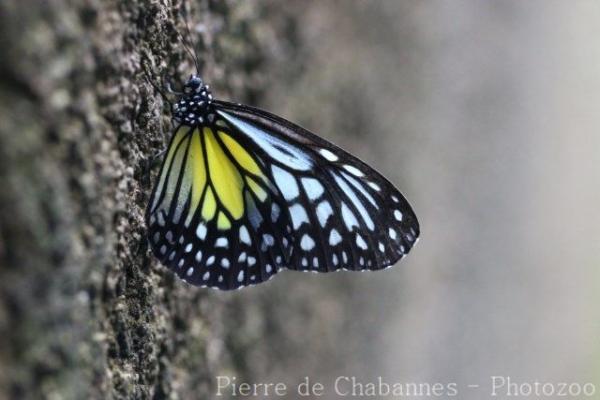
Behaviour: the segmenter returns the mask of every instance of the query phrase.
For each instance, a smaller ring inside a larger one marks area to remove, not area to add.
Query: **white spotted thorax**
[[[177,102],[173,104],[173,118],[178,122],[187,124],[192,126],[201,124],[207,121],[212,122],[215,117],[214,110],[212,106],[213,97],[210,91],[209,86],[204,84],[201,78],[193,74],[188,80],[184,86],[184,90],[182,96]]]
[[[420,235],[418,220],[408,202],[390,182],[368,165],[333,144],[278,116],[252,107],[213,99],[209,86],[193,74],[185,84],[179,98],[172,108],[174,120],[178,123],[173,134],[147,209],[146,218],[150,247],[157,258],[185,281],[196,286],[230,290],[265,282],[283,269],[311,272],[328,272],[342,270],[378,270],[392,266],[410,251]]]

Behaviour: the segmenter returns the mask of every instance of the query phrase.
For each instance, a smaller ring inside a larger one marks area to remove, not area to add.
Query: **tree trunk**
[[[241,101],[260,97],[261,67],[273,47],[290,45],[294,33],[278,37],[269,29],[268,3],[175,0],[159,1],[145,0],[111,1],[84,0],[26,1],[0,3],[0,187],[0,398],[207,398],[215,394],[211,384],[219,371],[244,372],[247,332],[240,298],[186,286],[153,259],[148,249],[143,214],[157,170],[148,169],[149,161],[165,147],[172,129],[167,106],[155,87],[162,87],[164,75],[180,81],[196,70],[180,36],[194,43],[199,55],[201,72],[220,93],[235,92]],[[259,315],[260,307],[249,310]]]

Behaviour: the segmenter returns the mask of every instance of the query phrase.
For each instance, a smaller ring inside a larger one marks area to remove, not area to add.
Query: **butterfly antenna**
[[[188,54],[193,60],[197,71],[199,75],[199,67],[195,54],[195,50],[193,53],[190,49],[187,44],[185,39],[182,34],[178,31],[177,32],[177,33],[184,48]]]
[[[182,42],[188,53],[192,58],[194,62],[196,69],[197,75],[200,75],[199,60],[198,55],[196,51],[196,47],[192,40],[192,34],[189,25],[186,11],[184,6],[182,13],[185,25],[186,33],[188,37],[187,39],[183,37],[179,31],[178,32]]]
[[[189,25],[187,19],[186,20],[186,31],[188,35],[188,37],[191,42],[191,47],[194,54],[194,60],[196,67],[198,76],[199,75],[200,75],[199,63],[199,59],[198,54],[196,50],[196,46],[194,42],[193,43],[193,38],[192,33],[189,27]]]
[[[149,71],[148,61],[147,63],[142,62],[142,70],[148,83],[158,92],[159,92],[163,99],[167,101],[170,104],[172,104],[171,101],[168,96],[160,86],[155,83]]]

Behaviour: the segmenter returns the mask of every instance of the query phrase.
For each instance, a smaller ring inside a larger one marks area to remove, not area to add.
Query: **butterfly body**
[[[177,124],[146,212],[150,245],[158,259],[190,284],[228,290],[263,282],[283,268],[326,273],[340,269],[359,270],[375,270],[391,266],[408,252],[418,238],[420,225],[407,201],[387,180],[364,163],[336,146],[288,121],[267,112],[243,105],[214,100],[209,89],[198,77],[192,76],[184,88],[184,92],[172,109]]]
[[[173,105],[173,118],[180,123],[184,123],[189,126],[196,126],[205,123],[205,121],[213,120],[215,116],[214,106],[212,104],[213,98],[208,86],[204,84],[199,77],[192,76],[186,85],[180,99]]]

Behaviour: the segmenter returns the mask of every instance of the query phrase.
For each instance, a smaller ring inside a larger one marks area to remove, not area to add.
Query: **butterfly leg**
[[[166,73],[161,77],[162,87],[154,81],[150,73],[146,67],[142,67],[142,70],[148,83],[160,94],[163,99],[169,103],[170,107],[172,107],[173,103],[177,97],[181,96],[183,93],[174,89],[171,80],[167,78]]]
[[[167,150],[166,148],[153,155],[149,160],[150,168],[152,168],[158,165],[165,154]]]
[[[163,84],[167,93],[177,96],[182,96],[183,94],[180,90],[174,89],[174,87],[173,83],[170,78],[168,78],[165,76],[163,76]]]
[[[169,148],[164,148],[164,149],[151,156],[147,159],[143,159],[141,162],[141,175],[144,180],[150,179],[152,169],[153,169],[162,162],[161,161]],[[159,125],[159,129],[162,134],[162,126]]]
[[[149,158],[142,161],[142,176],[145,178],[149,178],[152,170],[158,165],[159,165],[161,161],[167,150],[168,149],[163,149]]]

